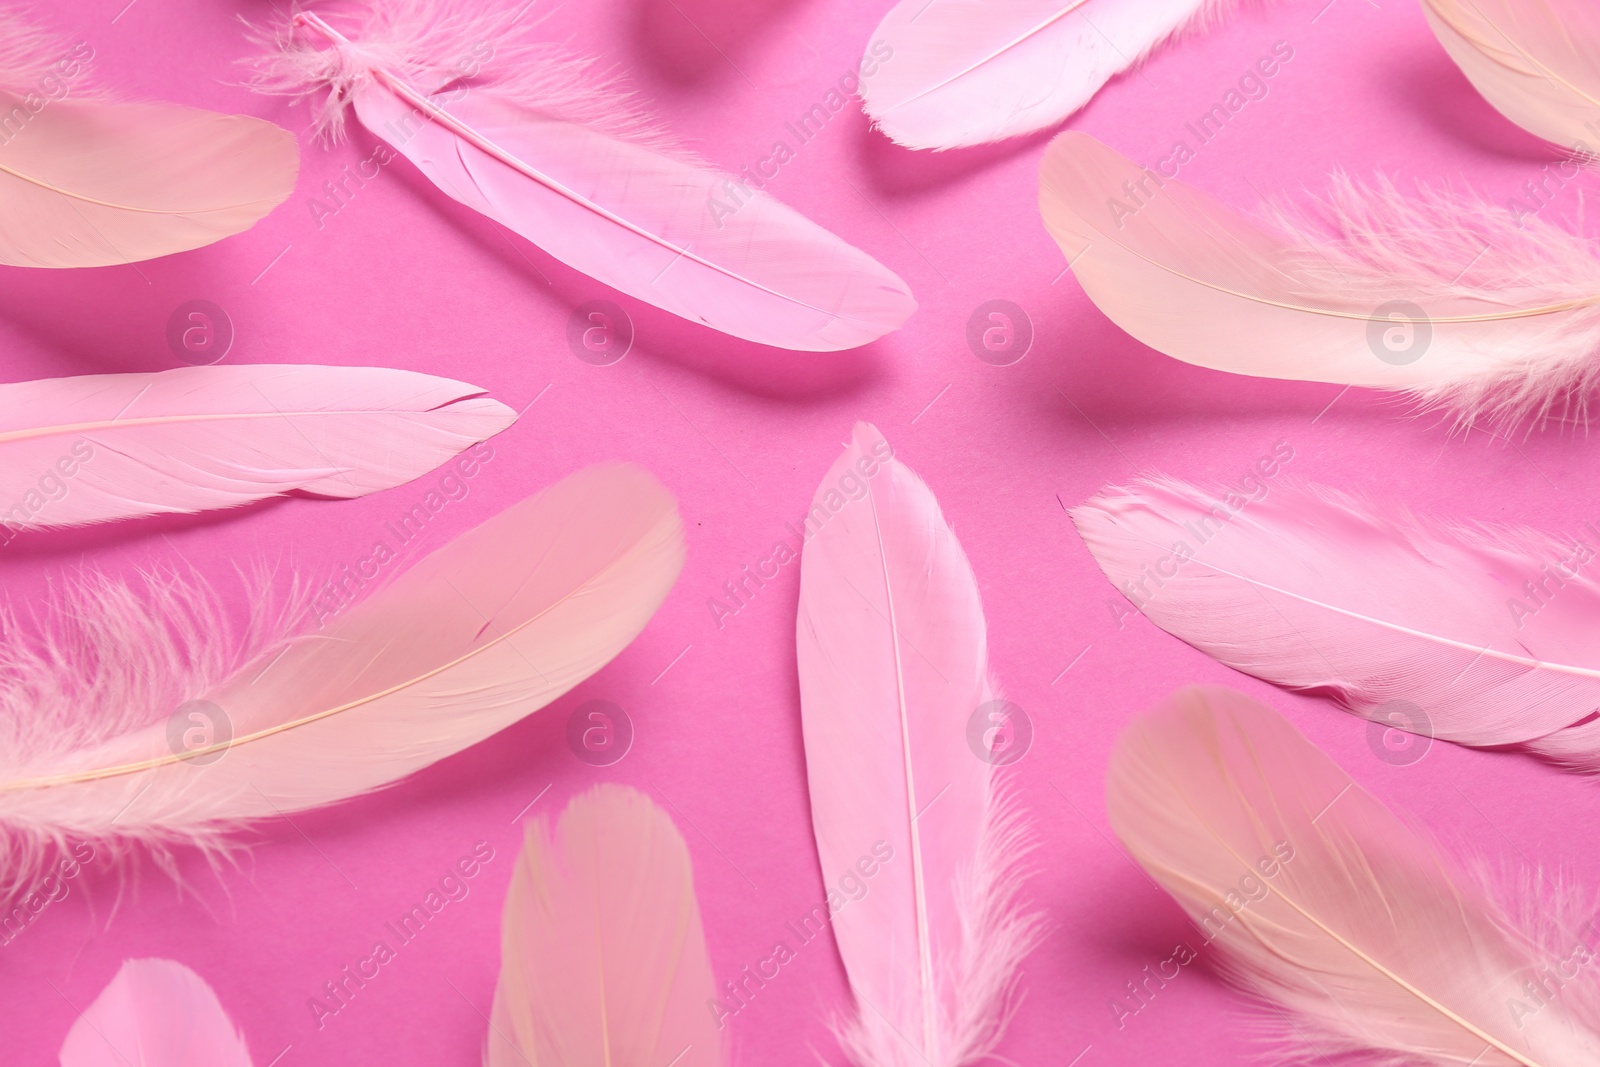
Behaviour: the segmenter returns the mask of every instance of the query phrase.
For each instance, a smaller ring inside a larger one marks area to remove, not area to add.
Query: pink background
[[[379,796],[261,827],[237,865],[217,873],[185,853],[182,891],[145,861],[124,880],[99,861],[0,955],[0,999],[8,1063],[50,1064],[69,1026],[127,956],[171,956],[207,977],[246,1034],[258,1066],[477,1063],[497,967],[499,912],[524,818],[556,812],[572,794],[605,779],[645,789],[675,817],[691,849],[714,966],[722,979],[761,959],[824,891],[809,833],[793,644],[798,568],[791,566],[719,630],[706,602],[787,534],[857,418],[873,420],[940,497],[982,583],[997,675],[1036,725],[1036,744],[1014,774],[1045,843],[1032,893],[1055,927],[1026,967],[1026,1000],[1001,1051],[1017,1063],[1237,1063],[1251,1045],[1240,1000],[1201,966],[1190,967],[1120,1029],[1108,1002],[1190,933],[1180,914],[1110,842],[1101,800],[1107,747],[1128,716],[1193,680],[1235,685],[1280,707],[1361,782],[1450,840],[1504,864],[1570,869],[1586,884],[1600,883],[1595,786],[1521,757],[1436,746],[1412,767],[1378,760],[1362,724],[1321,701],[1285,695],[1217,665],[1127,610],[1088,558],[1062,507],[1150,468],[1196,479],[1235,480],[1282,438],[1295,449],[1289,473],[1466,519],[1521,520],[1571,534],[1600,513],[1590,494],[1598,462],[1580,430],[1513,441],[1456,435],[1384,398],[1326,385],[1253,381],[1177,364],[1129,340],[1088,303],[1037,219],[1035,170],[1046,136],[947,155],[908,154],[878,138],[855,109],[844,111],[773,181],[771,191],[899,271],[923,305],[904,330],[858,352],[814,356],[759,348],[695,328],[605,290],[448,200],[398,161],[318,230],[307,203],[325,180],[373,150],[367,134],[331,151],[306,140],[298,194],[247,235],[137,268],[0,273],[0,348],[7,380],[177,366],[163,339],[166,317],[183,301],[206,297],[228,310],[238,334],[229,361],[393,365],[465,378],[519,409],[540,397],[424,540],[427,549],[584,464],[624,457],[648,465],[678,494],[688,530],[690,563],[665,607],[631,649],[572,695],[493,739]],[[1502,202],[1555,157],[1485,106],[1446,58],[1411,0],[1286,3],[1175,47],[1111,86],[1072,124],[1151,164],[1279,40],[1295,55],[1183,176],[1239,207],[1282,189],[1322,188],[1330,170],[1469,181]],[[617,63],[708,158],[730,169],[756,159],[856,61],[887,0],[584,0],[557,9],[544,31]],[[25,536],[0,551],[8,596],[21,606],[84,563],[116,572],[185,560],[220,580],[257,559],[317,576],[360,558],[388,520],[419,501],[438,476],[352,503],[291,499],[222,515]],[[39,18],[94,45],[100,78],[128,94],[264,115],[303,132],[305,112],[239,89],[234,61],[248,51],[235,16],[268,17],[264,0],[63,0],[38,6]],[[733,1063],[798,1065],[838,1056],[822,1019],[846,1003],[841,966],[828,941],[809,944],[727,1027]],[[496,857],[394,962],[319,1030],[307,1002],[480,840]],[[639,326],[635,351],[610,368],[580,363],[564,340],[570,309],[596,297],[623,303]],[[589,698],[619,703],[637,726],[634,750],[609,769],[580,763],[563,740],[568,712]],[[1038,332],[1032,352],[1012,367],[981,363],[964,340],[968,315],[994,297],[1022,305]],[[1576,211],[1578,191],[1566,189],[1550,217]]]

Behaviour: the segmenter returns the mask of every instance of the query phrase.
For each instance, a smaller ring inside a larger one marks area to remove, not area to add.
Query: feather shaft
[[[1600,766],[1600,740],[1582,725],[1600,701],[1600,582],[1587,570],[1596,548],[1523,530],[1469,527],[1428,520],[1314,487],[1276,484],[1265,498],[1234,506],[1185,482],[1153,478],[1104,492],[1072,512],[1073,521],[1104,573],[1152,622],[1231,667],[1289,688],[1327,693],[1359,715],[1430,737],[1476,746],[1521,746],[1582,770]],[[1161,578],[1152,590],[1152,566]]]
[[[1590,4],[1565,0],[1424,0],[1422,7],[1432,30],[1468,79],[1492,106],[1517,125],[1582,157],[1593,159],[1600,134],[1600,64],[1595,57],[1600,48],[1600,19]]]
[[[670,494],[646,472],[626,465],[581,471],[460,536],[312,633],[272,633],[241,649],[232,645],[209,603],[157,588],[165,614],[148,614],[124,589],[84,593],[70,616],[85,628],[34,651],[6,650],[0,697],[0,752],[0,870],[13,889],[40,860],[47,845],[74,837],[122,843],[211,845],[232,825],[339,801],[386,786],[499,731],[562,695],[610,661],[637,635],[665,597],[683,563],[682,525]],[[182,725],[200,713],[212,732],[190,744]],[[59,662],[70,647],[79,663],[64,677]]]
[[[393,145],[446,194],[533,242],[555,258],[620,291],[733,336],[794,350],[829,351],[861,346],[900,326],[916,306],[903,281],[870,257],[745,182],[728,178],[675,146],[644,119],[629,99],[593,77],[586,64],[524,42],[504,17],[481,12],[479,0],[451,0],[443,5],[402,0],[391,8],[374,8],[362,32],[347,34],[315,15],[300,12],[287,26],[257,85],[267,91],[307,92],[306,85],[330,88],[322,124],[336,130],[348,105],[364,126]],[[496,68],[447,69],[438,52],[463,45],[472,32],[496,43]]]
[[[815,504],[832,512],[835,487],[866,483],[804,546],[797,637],[806,761],[818,855],[825,878],[875,855],[884,884],[833,917],[831,926],[857,1002],[854,1014],[837,1029],[846,1053],[862,1067],[957,1067],[988,1055],[1005,1029],[1018,966],[1037,941],[1041,922],[1019,902],[1020,864],[1031,845],[1019,816],[999,792],[993,762],[969,740],[970,722],[998,699],[986,665],[985,626],[973,572],[927,487],[898,461],[877,429],[862,423],[817,491]]]
[[[1160,352],[1196,365],[1239,374],[1403,391],[1425,404],[1450,406],[1464,424],[1482,416],[1504,422],[1582,409],[1600,373],[1600,262],[1587,241],[1536,218],[1521,219],[1468,196],[1428,192],[1407,198],[1386,182],[1365,189],[1338,175],[1328,200],[1296,214],[1282,208],[1258,223],[1179,181],[1159,177],[1086,135],[1070,131],[1053,140],[1041,168],[1041,213],[1090,299],[1122,329]]]
[[[1294,1036],[1325,1057],[1376,1055],[1441,1066],[1466,1062],[1527,1067],[1577,1067],[1600,1052],[1592,1010],[1576,998],[1543,1001],[1539,1013],[1518,1017],[1505,997],[1539,969],[1554,939],[1511,916],[1433,845],[1378,802],[1277,714],[1236,692],[1216,687],[1189,687],[1132,723],[1115,745],[1108,775],[1107,804],[1112,827],[1136,861],[1205,931],[1225,974],[1249,992],[1298,1016]]]
[[[232,507],[298,490],[333,498],[358,497],[405,483],[508,427],[516,414],[471,385],[419,373],[379,368],[242,365],[191,367],[146,374],[97,375],[0,385],[0,502],[24,502],[41,474],[61,468],[69,490],[37,508],[18,504],[0,518],[12,530],[77,525],[165,513],[190,513]]]
[[[616,785],[602,785],[570,801],[553,830],[542,818],[528,826],[504,907],[500,974],[491,1015],[487,1067],[522,1067],[533,1062],[599,1066],[633,1063],[673,1064],[682,1067],[717,1067],[723,1061],[716,1023],[704,1007],[716,997],[686,844],[666,814],[641,793]]]

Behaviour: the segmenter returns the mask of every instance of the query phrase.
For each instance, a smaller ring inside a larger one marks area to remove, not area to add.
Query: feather
[[[1434,192],[1408,199],[1385,181],[1366,189],[1339,175],[1327,202],[1298,213],[1282,208],[1262,222],[1248,219],[1189,186],[1141,167],[1085,134],[1068,131],[1051,142],[1041,169],[1041,212],[1088,296],[1119,326],[1150,347],[1189,363],[1240,374],[1404,391],[1424,403],[1451,406],[1465,422],[1484,415],[1503,421],[1553,414],[1559,404],[1578,405],[1594,383],[1600,336],[1600,264],[1588,241],[1534,217],[1521,217],[1465,195]]]
[[[352,40],[312,13],[301,12],[281,34],[257,84],[268,92],[330,90],[319,124],[336,135],[349,105],[362,125],[411,160],[446,194],[523,236],[569,266],[633,297],[736,337],[784,348],[820,351],[859,347],[899,327],[916,308],[905,283],[875,260],[743,181],[716,172],[676,149],[642,118],[637,104],[591,73],[590,66],[550,47],[520,42],[514,16],[479,14],[475,4],[458,0],[404,0],[376,11]]]
[[[334,498],[354,498],[405,483],[508,427],[517,415],[470,384],[413,372],[378,368],[244,365],[179,368],[161,372],[85,376],[0,385],[0,524],[12,530],[87,524],[137,516],[227,508],[297,490]]]
[[[1592,158],[1600,135],[1600,14],[1589,0],[1422,0],[1427,20],[1446,50],[1481,94],[1508,119],[1538,136]]]
[[[171,844],[216,845],[234,825],[299,811],[377,790],[484,739],[553,701],[605,665],[639,633],[670,590],[683,563],[682,525],[670,493],[642,468],[623,465],[588,468],[513,506],[426,557],[395,580],[339,613],[318,602],[321,629],[282,629],[263,622],[244,641],[232,639],[212,599],[164,583],[143,600],[119,585],[86,586],[59,614],[57,630],[34,642],[0,645],[0,884],[15,890],[69,839],[147,845],[159,859]],[[381,541],[376,566],[394,557]]]
[[[213,989],[185,965],[162,959],[127,959],[103,992],[78,1018],[67,1035],[59,1057],[60,1067],[249,1067],[253,1065],[245,1041],[223,1009]]]
[[[1108,80],[1140,63],[1161,45],[1188,31],[1205,29],[1233,14],[1240,0],[899,0],[877,27],[862,67],[876,66],[876,72],[862,81],[863,103],[879,129],[896,142],[915,149],[944,149],[971,146],[1023,135],[1055,126],[1085,105]]]
[[[1450,525],[1372,506],[1324,489],[1275,484],[1261,499],[1234,493],[1213,497],[1194,486],[1171,479],[1145,479],[1126,489],[1110,489],[1072,511],[1072,519],[1104,573],[1155,624],[1237,670],[1290,688],[1326,693],[1360,716],[1472,747],[1518,745],[1584,769],[1600,771],[1600,742],[1583,723],[1600,704],[1600,584],[1594,578],[1596,547],[1522,530]]]
[[[291,133],[267,121],[167,104],[120,102],[73,87],[93,49],[70,46],[0,11],[0,264],[52,268],[90,267],[138,262],[204,246],[247,230],[293,193],[298,171],[298,149]]]
[[[1132,723],[1114,747],[1108,777],[1108,812],[1112,828],[1136,861],[1183,908],[1232,980],[1257,998],[1291,1014],[1293,1034],[1320,1060],[1486,1067],[1575,1067],[1595,1063],[1600,1052],[1594,1008],[1564,990],[1540,1003],[1526,994],[1557,965],[1580,965],[1593,957],[1585,944],[1578,962],[1550,954],[1536,932],[1520,926],[1427,838],[1411,829],[1274,712],[1229,689],[1191,686]],[[1570,930],[1562,954],[1574,951]]]
[[[707,1006],[717,998],[694,888],[688,849],[669,817],[644,795],[626,787],[602,784],[570,802],[552,833],[542,818],[528,827],[504,908],[501,971],[495,994],[486,1060],[487,1067],[526,1067],[531,1064],[559,1064],[565,1067],[605,1067],[610,1064],[650,1064],[679,1067],[715,1067],[722,1062],[718,1026]]]
[[[1019,965],[1041,936],[1041,919],[1022,910],[1020,885],[1032,839],[1016,807],[998,789],[992,756],[969,740],[970,724],[1001,699],[987,667],[985,625],[974,573],[927,486],[897,460],[881,433],[863,422],[817,491],[803,554],[797,639],[802,718],[813,822],[822,872],[829,881],[875,859],[882,863],[868,894],[832,915],[832,928],[856,1000],[856,1011],[839,1029],[840,1042],[858,1067],[956,1067],[990,1055],[1009,1020]]]

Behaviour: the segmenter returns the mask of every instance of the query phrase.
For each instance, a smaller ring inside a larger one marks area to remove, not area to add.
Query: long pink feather
[[[87,839],[120,846],[214,845],[231,826],[323,805],[385,787],[512,724],[558,698],[609,662],[641,631],[675,582],[684,557],[681,521],[669,492],[640,467],[590,467],[510,508],[415,564],[404,574],[316,629],[264,626],[245,641],[234,640],[211,600],[161,584],[148,604],[119,586],[91,587],[75,596],[53,635],[33,645],[17,640],[0,649],[0,889],[25,884],[57,843]]]
[[[1506,117],[1533,133],[1586,157],[1600,152],[1600,13],[1589,0],[1423,0],[1423,10],[1441,43],[1483,96]]]
[[[1550,414],[1565,403],[1578,412],[1600,372],[1600,262],[1590,241],[1534,217],[1522,217],[1469,196],[1437,193],[1406,197],[1385,181],[1366,189],[1338,176],[1327,202],[1296,212],[1280,210],[1262,221],[1247,218],[1192,187],[1141,166],[1087,135],[1069,131],[1053,140],[1041,165],[1040,212],[1087,294],[1116,324],[1152,348],[1189,363],[1240,374],[1404,391],[1426,403],[1453,406],[1463,419]]]
[[[337,131],[343,107],[351,106],[362,125],[406,156],[449,196],[501,223],[576,269],[638,299],[739,338],[795,350],[838,350],[860,346],[898,328],[917,307],[904,282],[874,259],[761,192],[726,176],[673,148],[640,117],[637,105],[594,77],[587,64],[518,39],[523,30],[505,15],[484,14],[476,0],[403,0],[375,11],[366,25],[347,36],[314,14],[302,12],[278,40],[283,53],[269,60],[262,86],[277,91],[331,90],[321,122]]]
[[[1084,106],[1105,83],[1184,31],[1203,28],[1232,15],[1240,0],[899,0],[876,29],[866,52],[877,71],[863,81],[862,98],[875,124],[897,143],[920,149],[949,149],[996,141],[1053,127]]]
[[[62,1067],[253,1067],[244,1039],[225,1012],[209,984],[184,965],[164,959],[128,959],[98,998],[80,1015],[65,1038],[58,1060]]]
[[[486,1059],[487,1067],[526,1067],[531,1064],[595,1067],[629,1064],[717,1067],[723,1061],[717,1024],[708,1007],[716,995],[685,843],[668,816],[641,793],[617,785],[601,785],[570,802],[553,831],[542,818],[528,827],[504,908],[501,971],[495,994]]]
[[[87,59],[80,51],[30,27],[14,15],[0,11],[0,264],[56,268],[102,266],[146,260],[207,245],[247,230],[292,193],[298,172],[298,148],[290,132],[263,120],[165,104],[120,102],[72,88]]]
[[[1191,687],[1131,724],[1115,746],[1108,775],[1108,811],[1114,832],[1146,872],[1179,903],[1228,977],[1254,998],[1266,1001],[1287,1024],[1284,1040],[1309,1061],[1425,1064],[1431,1067],[1584,1067],[1600,1059],[1596,1004],[1574,983],[1549,985],[1553,969],[1567,973],[1594,959],[1584,931],[1550,921],[1524,925],[1513,914],[1538,912],[1540,901],[1525,901],[1511,913],[1498,906],[1428,839],[1412,830],[1274,712],[1229,689]]]
[[[876,870],[868,895],[837,910],[831,921],[857,1007],[839,1030],[845,1050],[859,1067],[956,1067],[988,1056],[1005,1030],[1019,964],[1040,938],[1041,920],[1021,907],[1022,861],[1031,846],[1016,810],[998,794],[994,765],[969,739],[970,724],[1000,697],[987,669],[985,619],[972,569],[927,486],[897,459],[879,431],[863,422],[823,481],[814,500],[802,561],[798,646],[802,715],[813,823],[823,875],[830,884],[865,861]]]
[[[1154,623],[1237,670],[1295,689],[1327,693],[1361,716],[1473,747],[1519,745],[1585,770],[1600,770],[1600,736],[1588,719],[1600,702],[1600,582],[1595,579],[1597,546],[1516,529],[1473,528],[1420,519],[1398,509],[1380,509],[1324,489],[1273,484],[1264,496],[1234,492],[1215,495],[1171,479],[1145,479],[1127,488],[1108,489],[1072,512],[1073,521],[1108,578]]]
[[[357,497],[405,483],[508,427],[517,415],[472,385],[420,373],[390,369],[276,365],[183,367],[161,372],[86,376],[0,385],[0,523],[13,530],[78,525],[139,516],[227,508],[297,490],[333,498]]]

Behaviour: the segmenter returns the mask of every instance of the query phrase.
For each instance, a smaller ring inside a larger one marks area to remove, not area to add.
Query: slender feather
[[[717,1022],[707,1008],[716,995],[685,843],[668,816],[641,793],[617,785],[602,785],[570,802],[553,832],[542,818],[528,827],[506,900],[502,933],[502,966],[494,1000],[486,1060],[487,1067],[526,1067],[530,1064],[594,1067],[633,1064],[715,1067],[722,1062]]]
[[[56,268],[103,266],[146,260],[204,246],[247,230],[292,193],[298,173],[298,149],[291,133],[264,120],[166,104],[121,102],[81,90],[65,72],[81,75],[84,52],[26,24],[12,14],[0,13],[0,206],[0,265]]]
[[[1507,118],[1538,136],[1589,157],[1600,149],[1600,12],[1587,0],[1423,0],[1423,9],[1437,37],[1480,93]]]
[[[231,640],[210,599],[159,585],[152,610],[121,586],[85,590],[57,632],[34,646],[12,641],[0,655],[0,884],[23,885],[57,843],[83,838],[118,845],[214,844],[233,825],[319,806],[381,788],[491,735],[551,702],[605,665],[637,635],[665,597],[683,564],[682,526],[672,497],[647,471],[624,465],[589,468],[514,506],[423,559],[397,579],[312,632],[255,634],[245,642]]]
[[[1409,828],[1276,713],[1229,689],[1191,686],[1130,725],[1113,750],[1108,777],[1108,811],[1112,827],[1132,856],[1203,931],[1227,974],[1248,993],[1292,1014],[1293,1032],[1308,1059],[1459,1066],[1578,1067],[1600,1058],[1594,1011],[1564,992],[1538,1003],[1525,992],[1563,961],[1544,952],[1536,932],[1519,926],[1425,837]]]
[[[1525,530],[1466,527],[1421,519],[1396,509],[1379,509],[1327,490],[1278,484],[1261,500],[1234,493],[1211,496],[1195,486],[1169,479],[1144,479],[1127,488],[1109,489],[1072,512],[1074,522],[1105,574],[1157,625],[1237,670],[1295,689],[1327,693],[1358,714],[1462,744],[1480,746],[1522,745],[1585,769],[1600,770],[1600,747],[1590,727],[1574,727],[1600,706],[1600,586],[1595,548]]]
[[[1141,62],[1153,51],[1186,31],[1203,29],[1233,14],[1240,0],[899,0],[875,30],[866,56],[882,60],[875,74],[863,80],[862,93],[867,112],[882,131],[899,144],[918,149],[950,149],[1001,140],[1053,127],[1084,106],[1107,81]]]
[[[1262,222],[1248,219],[1190,186],[1146,170],[1087,135],[1070,131],[1053,140],[1042,164],[1040,203],[1045,222],[1090,298],[1120,327],[1157,350],[1186,362],[1234,373],[1404,391],[1424,403],[1450,406],[1467,422],[1482,415],[1503,420],[1578,412],[1595,382],[1600,333],[1600,264],[1589,242],[1536,218],[1524,218],[1464,195],[1430,193],[1408,199],[1386,181],[1366,189],[1337,176],[1329,200],[1304,212],[1279,211]]]
[[[802,718],[814,829],[823,875],[829,882],[875,856],[883,862],[867,896],[836,911],[831,924],[856,999],[856,1010],[840,1030],[841,1043],[859,1067],[955,1067],[989,1055],[1007,1024],[1017,969],[1040,935],[1040,918],[1022,910],[1019,885],[1030,840],[1018,812],[998,794],[993,765],[969,740],[970,722],[999,697],[987,668],[985,624],[973,571],[927,486],[899,461],[876,428],[862,422],[818,490],[811,515],[825,517],[803,553],[798,633]]]
[[[164,959],[127,959],[103,992],[78,1018],[70,1030],[59,1054],[61,1067],[253,1067],[246,1043],[205,981],[184,965]]]
[[[336,133],[348,104],[362,125],[406,156],[449,196],[506,226],[579,271],[638,299],[737,337],[795,350],[839,350],[863,345],[901,326],[916,306],[904,282],[876,261],[749,184],[719,173],[679,150],[641,117],[639,106],[559,50],[525,44],[509,14],[484,14],[472,0],[406,0],[378,11],[351,38],[311,13],[301,13],[278,38],[279,55],[268,58],[260,85],[275,92],[330,90],[320,123]]]
[[[253,365],[180,368],[162,372],[87,376],[0,385],[0,523],[13,530],[78,525],[161,513],[188,513],[235,506],[296,490],[337,498],[357,497],[407,482],[511,425],[516,413],[471,385],[419,373],[379,368]]]

